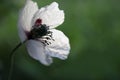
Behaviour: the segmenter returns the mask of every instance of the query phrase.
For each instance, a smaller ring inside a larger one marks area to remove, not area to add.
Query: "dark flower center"
[[[33,39],[42,38],[40,37],[44,36],[48,34],[49,27],[45,25],[41,25],[43,24],[40,25],[36,27],[35,25],[33,28],[27,35],[28,39]]]
[[[49,28],[49,26],[47,26],[44,24],[42,24],[42,20],[41,19],[37,19],[35,22],[35,23],[32,27],[32,28],[30,32],[27,32],[28,41],[30,39],[34,39],[41,38],[43,36],[47,35]]]
[[[52,43],[47,40],[53,40],[54,42],[54,39],[52,37],[52,33],[49,29],[49,26],[48,26],[44,24],[42,24],[42,20],[41,19],[37,19],[35,22],[35,23],[32,27],[32,29],[28,32],[26,32],[26,33],[28,40],[32,40],[30,39],[35,40],[39,40],[39,38],[41,38],[41,42],[46,45],[48,45]]]

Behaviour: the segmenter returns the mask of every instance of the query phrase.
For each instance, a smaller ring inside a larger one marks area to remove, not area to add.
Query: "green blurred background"
[[[120,80],[120,0],[33,0],[37,2],[38,2],[39,7],[41,7],[49,4],[54,1],[57,1],[60,5],[60,9],[64,9],[66,15],[64,24],[58,27],[57,29],[61,30],[69,37],[71,45],[71,51],[69,56],[67,60],[63,61],[55,58],[54,62],[51,66],[47,67],[41,64],[37,61],[33,59],[29,56],[27,51],[24,45],[17,50],[15,56],[14,66],[14,70],[12,78],[14,78],[11,80]],[[0,0],[0,80],[7,80],[8,73],[10,64],[9,55],[11,51],[16,45],[20,40],[18,36],[17,27],[18,13],[21,8],[24,4],[26,0]]]

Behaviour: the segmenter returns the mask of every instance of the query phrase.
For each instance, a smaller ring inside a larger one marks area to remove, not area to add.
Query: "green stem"
[[[8,80],[11,80],[12,79],[12,75],[13,71],[14,61],[15,51],[23,44],[28,40],[26,40],[22,43],[20,42],[12,51],[10,54],[10,60],[11,58],[10,63],[10,67],[8,76]]]

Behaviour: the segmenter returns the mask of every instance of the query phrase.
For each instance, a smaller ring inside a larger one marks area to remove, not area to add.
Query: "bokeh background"
[[[60,9],[64,10],[66,15],[64,24],[58,27],[57,29],[61,30],[69,37],[71,45],[71,51],[69,56],[67,60],[63,61],[55,58],[54,62],[51,66],[47,67],[41,64],[37,61],[33,59],[29,56],[27,51],[24,45],[19,48],[15,53],[14,69],[13,73],[12,80],[120,80],[120,0],[33,0],[38,3],[39,7],[41,7],[49,4],[54,1],[57,1],[60,5]],[[24,6],[25,0],[0,0],[0,80],[7,80],[10,63],[9,55],[11,51],[17,44],[20,40],[18,36],[17,27],[17,23],[19,10]]]

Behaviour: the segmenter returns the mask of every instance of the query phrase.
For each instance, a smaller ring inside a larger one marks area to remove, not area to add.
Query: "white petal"
[[[52,63],[52,59],[49,55],[45,53],[45,50],[43,44],[41,42],[33,40],[30,40],[26,43],[28,52],[31,57],[39,61],[43,64],[46,65],[50,65]]]
[[[64,35],[64,33],[58,30],[54,29],[50,30],[53,32],[53,39],[56,41],[52,41],[52,44],[46,46],[45,48],[46,54],[49,54],[50,56],[59,58],[63,60],[66,59],[69,53],[70,49],[69,38],[68,40],[67,36]]]
[[[19,31],[19,35],[22,42],[26,39],[25,31],[30,31],[31,27],[32,27],[31,23],[33,16],[38,9],[37,3],[30,0],[27,0],[25,5],[22,9],[19,14],[18,27]]]
[[[44,7],[37,11],[34,17],[32,22],[34,22],[31,24],[35,25],[34,24],[37,19],[41,19],[42,20],[42,24],[46,24],[46,25],[51,27],[49,28],[54,28],[60,25],[64,22],[64,11],[59,9],[58,7],[58,3],[54,2],[49,5],[45,7]]]

